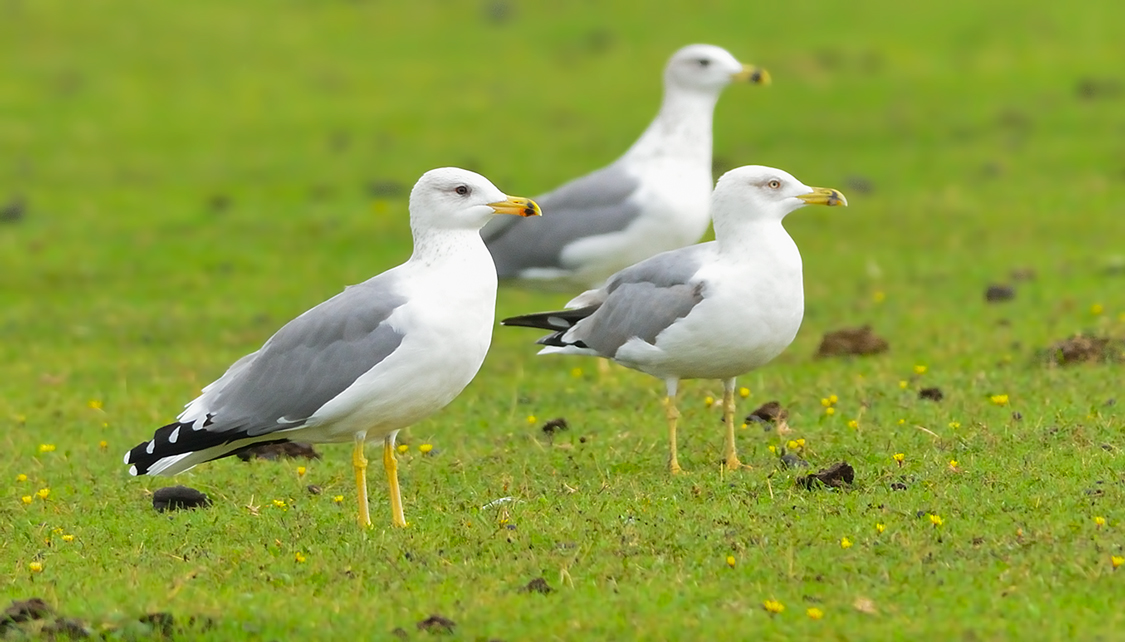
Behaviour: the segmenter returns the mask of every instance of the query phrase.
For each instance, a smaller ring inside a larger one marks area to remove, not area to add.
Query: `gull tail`
[[[576,309],[531,314],[508,318],[501,321],[502,325],[508,326],[529,327],[553,331],[553,333],[537,340],[537,344],[554,347],[574,347],[584,349],[588,347],[581,341],[567,341],[564,337],[570,329],[597,310],[598,304]]]
[[[124,463],[130,465],[130,475],[157,475],[170,476],[187,470],[200,463],[236,454],[250,447],[270,443],[278,443],[290,440],[258,436],[253,438],[243,431],[235,430],[220,432],[209,431],[205,427],[211,423],[209,416],[207,421],[197,429],[193,423],[174,422],[158,429],[151,440],[140,443],[125,454]]]

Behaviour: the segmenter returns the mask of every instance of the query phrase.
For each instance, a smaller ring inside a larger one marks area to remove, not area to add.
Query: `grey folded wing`
[[[642,212],[635,196],[641,181],[617,163],[608,167],[569,182],[549,193],[535,199],[544,214],[540,217],[500,217],[490,222],[482,231],[482,236],[492,255],[500,278],[511,278],[530,268],[562,268],[561,255],[566,246],[580,239],[612,233],[626,229]]]

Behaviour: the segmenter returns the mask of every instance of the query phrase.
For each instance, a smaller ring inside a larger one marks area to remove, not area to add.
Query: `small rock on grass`
[[[159,512],[211,506],[211,500],[203,492],[184,486],[177,486],[161,488],[153,494],[153,508]]]
[[[935,401],[941,401],[944,397],[943,391],[937,387],[927,387],[929,388],[924,388],[919,391],[919,399],[923,399]]]
[[[812,490],[822,485],[833,488],[841,488],[854,482],[855,471],[853,467],[845,462],[839,462],[817,472],[797,479],[797,485]]]
[[[537,593],[546,595],[552,592],[553,590],[548,584],[544,577],[537,577],[524,586],[519,589],[519,593]]]
[[[874,334],[869,325],[856,328],[846,328],[826,333],[822,340],[815,356],[819,358],[837,356],[860,355],[871,355],[886,352],[889,348],[888,341]]]
[[[456,623],[449,619],[437,614],[434,614],[429,617],[416,623],[418,630],[436,634],[452,634]]]
[[[1125,341],[1105,336],[1088,336],[1080,333],[1053,344],[1046,349],[1045,358],[1049,365],[1068,365],[1092,362],[1119,362],[1125,360]]]
[[[993,284],[988,286],[985,292],[985,298],[986,302],[993,303],[1008,301],[1015,298],[1015,290],[1012,286],[1004,284]]]
[[[253,459],[261,459],[273,461],[283,458],[294,458],[321,459],[321,455],[315,450],[312,444],[300,442],[283,442],[277,443],[264,444],[248,448],[237,453],[237,457],[244,462]]]
[[[787,417],[788,413],[781,405],[778,401],[775,400],[764,403],[745,417],[745,423],[755,422],[771,424]]]

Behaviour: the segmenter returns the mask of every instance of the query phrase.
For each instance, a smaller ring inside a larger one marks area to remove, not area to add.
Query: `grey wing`
[[[660,254],[615,274],[604,289],[605,298],[595,312],[575,325],[563,338],[569,343],[579,342],[607,357],[613,357],[621,346],[634,337],[649,343],[655,342],[657,336],[678,319],[685,317],[704,297],[703,283],[694,277],[708,252],[713,250],[710,244],[702,244]]]
[[[393,290],[393,275],[385,273],[345,291],[308,311],[284,326],[258,351],[237,362],[180,416],[182,423],[204,421],[209,432],[235,432],[256,436],[300,425],[317,410],[397,349],[404,336],[386,323],[392,312],[407,300]]]
[[[535,199],[543,211],[543,216],[526,218],[504,217],[492,220],[482,231],[482,236],[492,255],[500,278],[510,278],[531,267],[560,268],[562,249],[578,239],[606,234],[623,230],[640,215],[641,209],[633,197],[640,186],[640,181],[617,163],[567,183],[555,190]]]

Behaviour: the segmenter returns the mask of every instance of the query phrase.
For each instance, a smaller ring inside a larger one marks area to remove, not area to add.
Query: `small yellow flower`
[[[303,477],[306,473],[308,469],[304,466],[298,466],[296,470],[297,473],[299,477]]]
[[[771,615],[779,614],[785,610],[784,605],[780,601],[774,600],[765,600],[763,603],[763,608]]]
[[[825,409],[825,414],[829,416],[831,416],[835,414],[835,408],[831,407],[829,407]]]
[[[1094,519],[1096,526],[1100,528],[1106,525],[1106,519],[1102,516],[1095,516]]]
[[[1095,316],[1103,314],[1104,310],[1104,306],[1099,303],[1093,303],[1090,308],[1090,313]]]
[[[71,534],[66,534],[61,537],[63,542],[69,543],[73,541],[75,537]]]
[[[711,396],[706,396],[704,400],[705,406],[709,408],[713,406],[715,402],[715,399]]]
[[[96,399],[92,399],[87,402],[88,408],[95,410],[103,410],[103,401]]]
[[[22,504],[23,503],[28,505],[33,502],[33,496],[29,495],[26,495],[21,497]]]
[[[878,290],[872,294],[872,300],[876,303],[881,303],[885,301],[886,295],[884,291]]]
[[[771,453],[776,455],[777,454],[777,450],[776,446],[772,445],[771,445],[767,447]]]
[[[852,429],[858,429],[859,424],[857,420],[853,419],[848,421],[847,426]]]
[[[845,536],[840,539],[840,545],[842,549],[846,549],[851,548],[853,544],[851,540]]]
[[[831,404],[835,405],[838,401],[838,399],[837,395],[833,394],[831,394],[828,398]]]
[[[905,457],[904,453],[895,453],[892,458],[897,462],[900,467],[904,464]]]
[[[819,401],[823,407],[829,407],[833,404],[832,403],[829,398],[823,398]]]
[[[741,429],[747,429],[748,425],[747,423],[742,423],[741,425]]]
[[[409,445],[407,444],[399,444],[396,448],[396,449],[398,453],[402,454],[406,453],[409,449]]]
[[[527,423],[530,424],[534,424],[538,421],[536,416],[534,415],[528,415],[526,418]]]
[[[929,514],[929,518],[934,527],[940,527],[943,523],[943,519],[939,516],[935,514]]]
[[[271,501],[274,507],[279,508],[287,508],[287,506],[286,502],[281,500],[276,499]]]
[[[898,425],[904,425],[906,422],[907,421],[903,418],[900,418],[898,421]]]
[[[38,452],[42,454],[43,453],[47,453],[56,451],[56,446],[52,444],[40,444],[38,448]]]
[[[42,488],[35,493],[41,499],[46,499],[50,494],[50,488]]]
[[[333,497],[334,504],[335,503],[342,503],[344,499],[343,495],[337,495]]]
[[[734,556],[732,555],[728,555],[726,559],[726,562],[729,567],[734,568],[736,564],[736,560]]]
[[[419,451],[424,455],[429,454],[433,449],[433,445],[428,443],[424,443],[419,446]]]
[[[583,369],[576,367],[571,369],[570,373],[572,377],[576,378],[580,378],[583,374]]]
[[[926,365],[919,364],[914,366],[913,370],[916,375],[922,375],[926,373],[928,369]]]
[[[306,559],[305,555],[301,552],[296,552],[295,557],[295,561],[298,563],[303,563],[307,560]]]
[[[901,380],[900,379],[899,384],[900,389],[906,389],[909,385],[907,380]]]
[[[42,563],[38,562],[31,562],[28,567],[32,573],[38,573],[42,572],[44,568]]]
[[[960,422],[955,421],[951,421],[948,425],[951,429],[959,429],[961,426]]]
[[[60,527],[55,527],[57,528],[52,529],[52,532],[56,534],[62,534],[64,531],[64,529]]]
[[[885,525],[881,523],[876,523],[875,527],[877,534],[882,534],[885,530]]]
[[[24,482],[28,479],[26,475],[21,473],[17,475],[16,480],[18,482]]]
[[[108,442],[105,440],[101,440],[98,445],[99,445],[99,449],[104,450],[108,449]]]
[[[1113,568],[1116,569],[1122,566],[1125,562],[1125,557],[1119,556],[1111,556],[1111,563]]]
[[[744,399],[749,397],[750,395],[750,390],[746,387],[740,387],[739,389],[739,393],[740,397]]]
[[[998,394],[996,395],[991,395],[990,400],[994,405],[1003,406],[1007,405],[1009,402],[1009,398],[1007,394]]]
[[[798,443],[794,440],[789,440],[787,443],[787,448],[790,450],[797,450],[798,448]]]
[[[958,470],[959,463],[956,459],[951,459],[948,464],[951,470]]]
[[[807,609],[806,613],[809,618],[814,620],[818,620],[823,619],[824,615],[823,611],[819,608],[815,607],[811,607]]]
[[[798,438],[800,439],[795,440],[795,442],[798,448],[804,448],[807,441],[803,438]]]
[[[1125,312],[1121,312],[1116,319],[1120,322],[1125,323]]]

